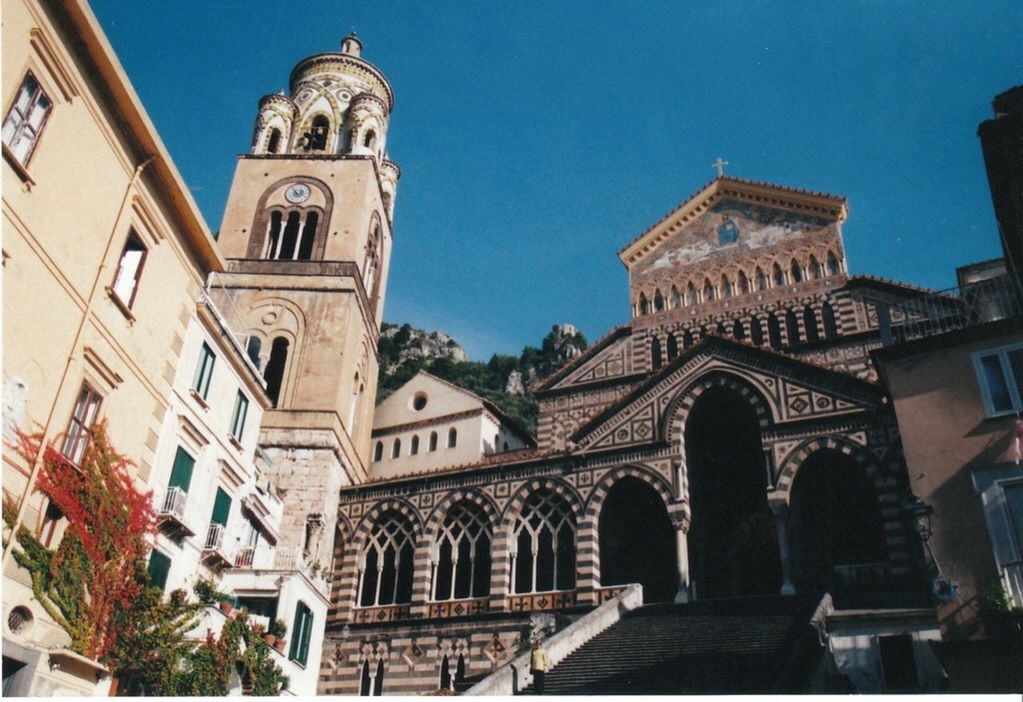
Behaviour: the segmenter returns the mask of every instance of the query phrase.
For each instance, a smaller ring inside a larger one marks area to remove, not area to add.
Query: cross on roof
[[[716,163],[711,164],[711,168],[716,168],[718,172],[718,177],[723,176],[724,172],[724,167],[730,163],[719,156],[715,162]]]

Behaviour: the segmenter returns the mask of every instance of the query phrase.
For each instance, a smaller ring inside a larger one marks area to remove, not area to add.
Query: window
[[[572,589],[575,585],[575,521],[568,504],[554,493],[543,492],[530,495],[518,520],[512,545],[512,570],[511,579],[515,593],[528,593]]]
[[[152,550],[147,570],[149,579],[149,586],[165,589],[171,564],[171,559],[160,551]]]
[[[357,600],[362,607],[407,603],[411,601],[412,589],[414,546],[412,531],[408,521],[398,513],[393,511],[384,514],[374,529],[360,560],[360,582]]]
[[[186,452],[182,447],[178,447],[173,465],[170,479],[168,485],[169,488],[179,488],[182,492],[187,493],[189,488],[194,466],[195,459]]]
[[[268,153],[277,153],[280,145],[281,133],[278,129],[274,128],[270,132],[267,149]]]
[[[676,338],[674,334],[669,334],[667,338],[667,359],[670,361],[676,358],[678,354],[678,346]]]
[[[775,263],[773,269],[773,282],[775,286],[785,286],[785,277],[783,272],[779,264]]]
[[[987,416],[992,416],[1023,411],[1023,346],[1013,346],[975,354],[973,360]]]
[[[89,437],[88,433],[90,428],[95,421],[102,398],[87,384],[83,384],[66,432],[62,453],[67,458],[76,465],[80,463],[85,452]]]
[[[782,345],[781,328],[778,320],[774,313],[771,313],[768,317],[767,323],[768,331],[768,335],[770,346],[774,349],[780,349]]]
[[[32,74],[27,73],[4,120],[2,130],[2,140],[20,164],[27,165],[51,108],[52,104]]]
[[[211,523],[218,524],[226,528],[231,508],[231,498],[222,488],[218,487],[215,500],[213,512],[211,516]]]
[[[64,517],[63,513],[52,501],[47,507],[44,513],[43,520],[40,529],[39,540],[45,548],[54,548],[53,542],[60,522]]]
[[[660,290],[656,289],[654,297],[654,309],[656,312],[660,312],[664,310],[664,300]]]
[[[400,438],[395,438],[392,446],[392,450],[391,455],[392,459],[400,458],[401,452],[401,442]]]
[[[660,342],[656,337],[651,340],[651,358],[652,368],[655,370],[659,369],[663,364],[662,354]]]
[[[261,339],[256,336],[250,336],[247,341],[246,351],[248,357],[254,366],[258,369],[260,364]]]
[[[752,342],[758,346],[763,345],[764,341],[762,326],[760,321],[757,317],[750,318],[750,337]]]
[[[234,438],[240,441],[241,440],[244,429],[249,402],[241,390],[237,392],[231,423],[231,433]]]
[[[456,447],[457,443],[457,430],[454,428],[450,428],[448,436],[448,448],[452,448]]]
[[[797,317],[793,311],[790,309],[786,311],[785,318],[786,331],[788,344],[793,345],[801,342],[800,333]]]
[[[756,276],[756,290],[761,291],[767,290],[768,286],[767,278],[762,269],[758,266],[756,269],[755,278]]]
[[[375,133],[373,130],[369,130],[364,137],[364,141],[363,145],[368,148],[372,149],[375,145]]]
[[[119,260],[117,270],[111,290],[123,305],[130,309],[133,304],[147,251],[138,235],[132,230],[130,232]]]
[[[715,291],[713,286],[709,280],[705,280],[703,291],[703,301],[706,302],[713,301],[715,298]]]
[[[683,303],[681,295],[677,287],[673,286],[671,290],[671,305],[673,309],[677,309],[682,307]]]
[[[376,444],[374,452],[374,459],[373,457],[374,462],[378,462],[382,460],[383,450],[383,444],[379,440]]]
[[[438,436],[436,431],[431,432],[429,440],[429,451],[433,452],[437,450],[438,440]]]
[[[419,451],[419,439],[418,435],[413,435],[410,444],[410,455],[417,455]]]
[[[840,273],[841,269],[840,262],[833,252],[829,251],[826,260],[826,264],[829,275],[836,275]]]
[[[819,339],[816,316],[813,310],[810,306],[805,306],[803,313],[803,320],[806,336],[808,342],[817,342]]]
[[[278,407],[280,394],[283,381],[289,346],[289,341],[283,337],[278,337],[273,340],[270,355],[264,370],[264,378],[266,382],[266,392],[271,401],[274,408]]]
[[[213,352],[207,344],[204,342],[200,351],[199,359],[193,381],[192,388],[197,393],[205,400],[207,399],[215,360],[215,356]]]
[[[793,259],[791,263],[791,278],[792,282],[797,283],[803,281],[803,276],[802,269],[799,263],[794,259]]]
[[[825,338],[832,339],[838,337],[838,331],[837,322],[834,311],[830,304],[826,302],[822,305],[822,320],[824,328],[824,332]]]
[[[311,610],[300,600],[296,607],[296,611],[292,633],[292,641],[288,657],[304,666],[308,659],[308,653],[313,621]]]
[[[733,324],[732,333],[732,337],[737,340],[743,340],[745,337],[745,330],[742,321],[738,319],[736,319]]]
[[[686,292],[686,305],[694,305],[698,303],[697,291],[691,282],[687,285]]]
[[[650,313],[649,304],[645,295],[646,294],[641,293],[639,299],[638,307],[640,315],[646,315]]]
[[[479,507],[469,502],[461,502],[453,506],[445,519],[438,537],[437,558],[433,588],[433,598],[438,601],[456,599],[485,597],[489,594],[491,567],[491,534],[485,514]]]
[[[309,150],[322,151],[327,148],[327,144],[329,128],[329,121],[325,115],[319,115],[313,119],[309,140]]]

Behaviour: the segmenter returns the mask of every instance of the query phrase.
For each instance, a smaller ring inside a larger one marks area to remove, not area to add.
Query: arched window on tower
[[[418,435],[413,435],[411,439],[410,446],[410,455],[417,455],[419,452],[419,445],[420,441]]]
[[[773,283],[775,287],[785,286],[785,277],[781,267],[778,263],[775,263],[773,269]]]
[[[799,263],[795,258],[791,262],[791,279],[793,283],[798,283],[803,281],[803,274],[802,269]]]
[[[720,284],[721,296],[723,298],[727,298],[733,296],[733,287],[730,281],[726,275],[722,275]]]
[[[300,260],[310,260],[312,255],[319,215],[316,211],[307,211],[301,237],[300,245],[298,247],[296,259]]]
[[[645,315],[649,314],[649,304],[646,297],[644,293],[641,292],[639,297],[638,308],[638,315]]]
[[[395,438],[392,445],[391,457],[394,459],[399,458],[401,454],[401,442],[400,438]]]
[[[383,444],[380,440],[375,445],[373,462],[378,462],[382,460],[383,452]]]
[[[838,275],[841,271],[840,263],[837,257],[833,252],[829,251],[827,255],[826,263],[829,276],[830,275]]]
[[[313,119],[309,136],[309,150],[314,151],[326,151],[330,125],[328,118],[324,115],[318,115]]]
[[[775,314],[771,313],[768,317],[767,323],[768,329],[768,334],[770,345],[773,349],[781,349],[782,345],[781,326]]]
[[[798,321],[794,312],[790,309],[787,309],[785,315],[787,341],[789,345],[797,344],[801,342]]]
[[[767,277],[762,269],[758,266],[755,273],[756,285],[756,291],[762,291],[767,290],[768,286],[768,282]]]
[[[803,313],[803,319],[807,342],[815,342],[819,340],[819,332],[818,332],[816,316],[813,310],[810,306],[805,306]]]
[[[811,255],[808,264],[808,275],[810,279],[817,279],[821,277],[823,273],[822,268],[814,255]]]
[[[270,131],[267,147],[267,152],[273,154],[278,153],[280,146],[281,134],[280,130],[276,128],[272,128]]]
[[[433,587],[433,599],[437,601],[484,597],[489,596],[491,568],[491,531],[485,514],[477,505],[463,501],[453,506],[444,521],[439,534],[436,549],[436,566]]]
[[[663,363],[660,341],[656,337],[651,340],[651,358],[652,368],[655,370],[659,369]]]
[[[703,294],[703,301],[706,302],[713,301],[715,298],[715,290],[708,278],[704,283]]]
[[[260,364],[261,340],[258,336],[250,335],[248,338],[246,348],[246,354],[254,367],[259,368]]]
[[[667,339],[667,357],[669,362],[675,359],[678,355],[678,346],[675,334],[669,333]]]
[[[363,142],[363,146],[370,149],[374,149],[376,142],[376,134],[374,130],[368,130],[365,135]]]
[[[673,309],[677,309],[682,307],[682,298],[676,286],[672,286],[671,291],[671,300],[670,304]]]
[[[760,320],[756,317],[752,317],[749,324],[750,332],[750,338],[753,344],[760,346],[764,344],[764,339],[762,327]]]
[[[272,342],[270,355],[265,367],[263,376],[266,381],[266,392],[274,408],[279,407],[279,401],[286,365],[289,347],[289,340],[283,337],[277,337]]]
[[[824,330],[824,336],[828,339],[833,339],[838,337],[838,330],[837,321],[832,306],[826,302],[822,306],[822,319]]]
[[[282,228],[283,214],[281,211],[272,211],[268,225],[267,246],[265,258],[270,259],[276,258],[280,249]]]
[[[520,594],[571,589],[575,587],[576,561],[576,530],[575,520],[569,505],[558,495],[548,490],[529,495],[514,528],[511,544],[512,571],[511,576],[514,592]]]
[[[429,438],[428,449],[431,453],[432,452],[437,450],[438,442],[438,436],[436,431],[432,431]]]
[[[301,230],[301,214],[298,210],[293,210],[288,213],[282,236],[276,253],[270,257],[276,259],[290,260],[295,258],[300,230]]]
[[[414,544],[411,526],[401,514],[393,511],[383,514],[372,531],[360,559],[359,591],[356,601],[363,607],[407,603],[411,601],[412,591]]]
[[[744,271],[740,271],[738,275],[737,286],[739,294],[745,294],[750,292],[750,288],[748,279]]]
[[[664,310],[664,300],[660,290],[656,288],[654,298],[654,309],[656,312],[660,312]]]
[[[449,431],[448,436],[448,441],[447,448],[455,448],[457,445],[457,432],[456,428],[452,427]]]
[[[689,282],[686,289],[686,305],[696,305],[698,302],[697,290],[696,289],[692,282]]]

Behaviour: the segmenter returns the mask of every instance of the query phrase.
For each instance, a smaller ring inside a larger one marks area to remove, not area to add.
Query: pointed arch
[[[807,266],[808,279],[817,279],[822,277],[822,269],[815,256],[811,254]]]
[[[737,288],[739,294],[746,294],[750,292],[750,286],[749,281],[744,271],[739,271],[737,279]]]
[[[732,331],[732,337],[736,340],[743,340],[745,337],[745,330],[741,319],[735,319],[733,324]]]
[[[785,275],[779,263],[776,262],[773,267],[773,271],[772,275],[774,287],[780,287],[784,286],[786,282]]]
[[[839,334],[837,322],[833,308],[827,301],[822,306],[822,319],[825,338],[830,339],[837,338]]]
[[[674,284],[671,288],[671,299],[670,304],[672,309],[680,309],[683,305],[682,297],[677,287]]]
[[[398,510],[388,510],[379,515],[368,532],[366,541],[359,551],[358,564],[359,568],[357,606],[368,607],[410,603],[412,598],[416,534],[413,523]]]
[[[665,437],[674,447],[681,441],[687,416],[698,397],[711,388],[724,388],[732,390],[751,405],[762,431],[768,429],[777,418],[774,407],[768,399],[772,395],[769,391],[759,385],[759,381],[725,370],[712,369],[696,377],[671,400],[665,409],[659,430],[661,436]]]
[[[703,293],[703,302],[707,302],[715,300],[715,289],[709,278],[706,278],[704,282]]]
[[[722,274],[720,284],[721,299],[728,298],[733,296],[733,287],[730,280],[726,274]]]
[[[660,342],[657,337],[653,337],[651,341],[651,366],[654,370],[658,370],[663,364],[663,362]]]
[[[798,283],[803,282],[804,278],[802,267],[797,259],[793,258],[790,265],[790,271],[791,281],[794,283]]]
[[[693,283],[691,281],[687,283],[685,297],[686,306],[690,306],[698,304],[699,300],[697,291]]]
[[[485,597],[489,595],[492,568],[491,557],[493,541],[493,521],[476,501],[465,499],[453,503],[447,510],[431,547],[431,561],[434,565],[434,577],[431,586],[432,601]]]
[[[787,340],[787,344],[791,346],[792,345],[801,343],[800,333],[798,320],[792,309],[787,309],[785,312],[785,323]]]
[[[572,506],[563,496],[552,490],[536,490],[527,496],[513,524],[509,552],[511,560],[511,590],[516,594],[528,594],[540,592],[569,590],[575,587],[576,577],[576,543],[578,528],[578,521]]]
[[[678,355],[679,350],[677,341],[675,336],[673,333],[669,333],[667,339],[667,358],[669,362],[675,359]]]
[[[764,343],[764,338],[762,326],[758,317],[752,317],[749,322],[750,332],[750,338],[752,343],[758,346],[762,346]]]
[[[639,315],[643,316],[648,315],[650,311],[649,304],[645,295],[642,291],[639,296],[638,302],[637,306]]]
[[[769,285],[767,277],[763,270],[760,266],[757,266],[755,273],[755,283],[757,291],[763,291],[767,290]]]
[[[806,342],[812,343],[819,340],[819,335],[816,316],[814,311],[811,306],[807,305],[803,311],[803,319],[806,338]]]
[[[683,350],[687,349],[693,346],[694,342],[693,336],[691,330],[686,329],[683,334]]]
[[[827,254],[826,261],[827,270],[829,275],[837,275],[842,272],[841,264],[839,259],[833,251],[829,250]]]
[[[664,299],[659,288],[656,288],[653,300],[654,311],[659,312],[664,311]]]
[[[781,333],[781,326],[776,315],[772,312],[768,316],[767,322],[769,343],[772,348],[776,350],[781,349],[783,345]]]

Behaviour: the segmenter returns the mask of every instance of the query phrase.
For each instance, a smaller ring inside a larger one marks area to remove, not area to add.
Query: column
[[[792,581],[790,555],[787,537],[787,525],[788,505],[772,505],[772,510],[774,514],[778,539],[783,581],[780,593],[784,595],[795,595],[795,589]]]
[[[672,523],[675,529],[678,578],[678,589],[674,599],[675,603],[685,603],[691,600],[691,586],[688,553],[688,541],[687,534],[689,526],[688,518],[680,515],[672,516]]]

